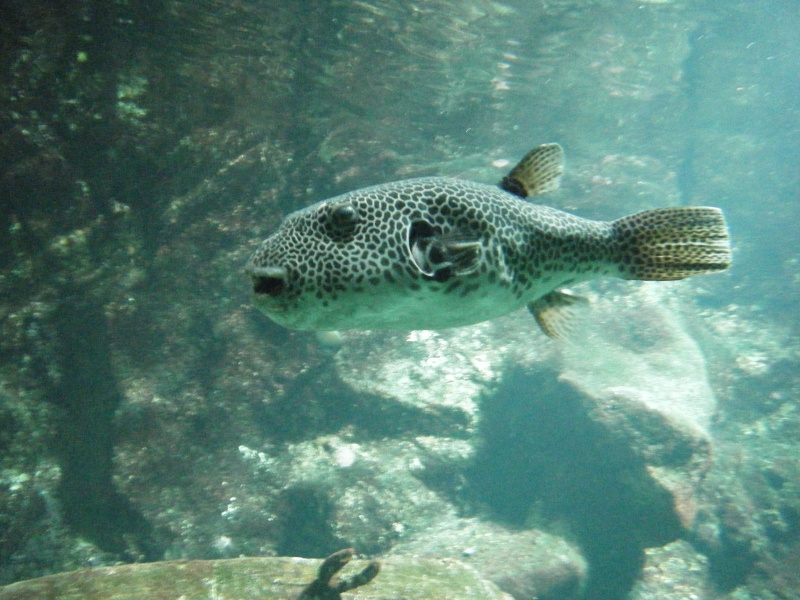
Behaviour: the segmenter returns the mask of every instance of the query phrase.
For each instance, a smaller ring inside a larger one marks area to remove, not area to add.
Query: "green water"
[[[800,180],[800,17],[795,0],[717,2],[598,0],[355,2],[197,1],[79,2],[10,1],[0,12],[0,584],[81,567],[166,559],[280,555],[322,557],[348,545],[371,557],[414,555],[463,560],[519,598],[799,598],[800,515],[798,335]],[[568,157],[562,187],[540,201],[588,218],[606,219],[661,206],[708,205],[723,208],[730,227],[735,263],[727,272],[670,284],[597,281],[578,290],[592,301],[576,347],[545,339],[523,312],[469,328],[436,332],[347,332],[327,340],[277,327],[251,307],[244,261],[288,212],[367,184],[439,174],[495,183],[529,149],[545,141],[561,143]]]

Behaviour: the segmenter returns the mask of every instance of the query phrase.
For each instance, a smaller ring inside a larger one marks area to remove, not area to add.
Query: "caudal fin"
[[[618,261],[621,278],[640,280],[676,280],[699,274],[723,271],[731,265],[731,254],[727,227],[721,210],[713,207],[678,207],[645,211],[613,221],[614,237],[619,245],[620,253]]]

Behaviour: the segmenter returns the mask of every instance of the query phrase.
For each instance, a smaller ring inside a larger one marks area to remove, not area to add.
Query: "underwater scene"
[[[114,0],[3,0],[0,20],[0,598],[138,598],[452,600],[800,600],[800,7],[795,0]]]

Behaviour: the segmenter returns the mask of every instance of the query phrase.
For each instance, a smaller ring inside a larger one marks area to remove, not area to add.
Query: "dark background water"
[[[355,540],[325,486],[291,487],[293,474],[272,475],[258,488],[255,468],[237,463],[239,446],[273,450],[355,430],[355,442],[437,435],[439,426],[408,407],[384,410],[340,381],[330,355],[313,336],[284,331],[253,312],[241,268],[255,245],[292,209],[363,185],[438,173],[493,183],[528,149],[547,140],[563,144],[568,160],[563,190],[546,202],[591,218],[609,219],[650,207],[687,204],[720,206],[727,214],[733,239],[735,265],[728,273],[689,282],[684,311],[703,352],[718,408],[712,435],[723,476],[710,472],[697,525],[683,529],[644,510],[616,537],[598,525],[607,513],[591,514],[590,494],[554,509],[578,479],[558,483],[570,464],[580,474],[594,467],[575,458],[600,443],[588,429],[551,464],[543,445],[522,446],[533,458],[520,466],[517,447],[503,445],[502,413],[485,408],[484,453],[426,483],[464,511],[524,529],[534,514],[526,496],[535,496],[551,523],[565,519],[594,570],[588,586],[594,597],[624,597],[640,576],[644,549],[681,536],[709,561],[708,588],[721,595],[746,585],[752,592],[796,598],[800,503],[796,465],[799,259],[797,245],[800,181],[800,14],[794,1],[734,2],[323,2],[4,2],[0,9],[0,151],[3,173],[0,182],[0,444],[3,490],[0,499],[0,561],[4,582],[92,563],[264,553],[323,555]],[[521,389],[540,375],[512,372],[492,405],[525,415]],[[247,492],[278,498],[241,509],[249,520],[232,527],[220,514]],[[625,496],[623,459],[609,466],[607,493]],[[386,553],[397,540],[365,537],[365,552]],[[379,353],[385,338],[366,336],[356,341]],[[460,413],[443,411],[442,421],[460,427]],[[506,494],[491,482],[526,482]],[[570,397],[556,386],[541,398]],[[552,417],[557,431],[571,420]]]

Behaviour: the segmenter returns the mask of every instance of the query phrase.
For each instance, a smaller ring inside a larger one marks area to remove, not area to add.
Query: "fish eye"
[[[331,227],[339,234],[346,233],[350,233],[354,230],[358,220],[358,213],[355,207],[350,203],[343,203],[330,206],[328,212],[328,221]]]

